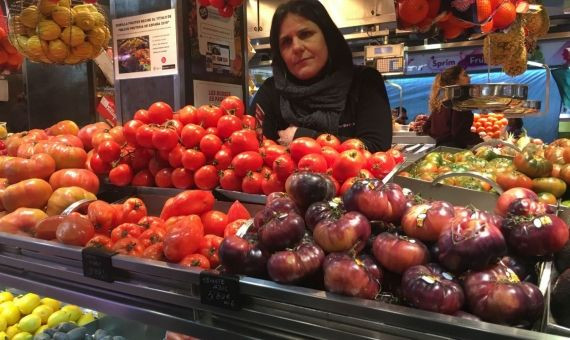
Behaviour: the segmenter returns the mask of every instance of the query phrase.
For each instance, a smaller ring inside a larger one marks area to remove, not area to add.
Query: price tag
[[[202,271],[200,274],[200,289],[201,303],[232,310],[241,310],[241,298],[239,286],[239,276],[222,274],[214,271]]]
[[[113,282],[114,280],[112,261],[112,257],[116,254],[99,248],[91,247],[82,249],[83,270],[84,276],[107,282]]]

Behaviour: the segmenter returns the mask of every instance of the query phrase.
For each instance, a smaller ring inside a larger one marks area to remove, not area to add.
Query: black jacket
[[[349,92],[345,112],[340,116],[339,127],[339,139],[344,140],[351,138],[359,138],[364,142],[368,150],[372,152],[388,150],[391,146],[392,140],[392,122],[388,97],[382,75],[374,69],[362,66],[355,66],[354,78]],[[279,138],[278,131],[286,129],[290,125],[282,116],[280,110],[280,97],[274,83],[274,79],[271,77],[265,81],[257,93],[251,105],[249,112],[254,113],[262,123],[263,135],[270,139],[275,140]],[[301,126],[296,130],[295,138],[306,136],[314,138],[323,133],[328,133],[328,131],[316,131]],[[257,109],[258,104],[261,110]]]

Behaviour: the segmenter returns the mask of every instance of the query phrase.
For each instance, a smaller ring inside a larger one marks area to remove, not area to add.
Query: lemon
[[[50,328],[56,326],[61,323],[66,322],[70,320],[70,313],[62,310],[59,310],[50,315],[48,319],[47,324]]]
[[[83,326],[94,321],[95,319],[94,315],[91,313],[88,313],[84,314],[79,318],[77,322],[78,326]]]
[[[32,312],[33,315],[37,315],[41,320],[42,324],[46,323],[50,315],[54,312],[53,308],[47,305],[40,305],[35,308]]]
[[[17,334],[21,332],[17,325],[13,325],[9,327],[8,328],[6,331],[6,335],[7,335],[9,339],[11,339]]]
[[[39,316],[32,314],[30,314],[20,319],[18,326],[20,329],[26,332],[32,333],[34,332],[41,326],[42,322],[41,318]]]
[[[39,327],[34,334],[35,335],[41,334],[42,333],[46,330],[49,329],[48,325],[44,325],[40,327]],[[2,338],[0,338],[0,340],[2,340]]]
[[[19,321],[20,317],[20,312],[18,308],[14,305],[12,304],[13,305],[9,305],[3,309],[0,315],[4,317],[8,325],[13,325],[17,323]]]
[[[4,317],[0,315],[0,332],[1,332],[5,331],[8,325],[7,326],[7,321]],[[2,338],[0,338],[0,340],[2,340]]]
[[[34,309],[35,308],[40,305],[40,298],[37,294],[29,293],[18,299],[15,303],[16,305],[19,309],[21,313],[26,315],[31,313]]]
[[[11,301],[15,298],[14,297],[9,291],[3,291],[1,292],[0,293],[0,303],[2,303],[7,301]]]
[[[27,332],[21,332],[17,334],[10,340],[31,340],[33,339],[33,335]]]
[[[82,313],[81,309],[78,306],[74,305],[65,305],[61,310],[66,312],[69,313],[69,317],[68,321],[76,321],[81,317]]]
[[[0,340],[9,340],[8,336],[7,335],[4,331],[0,331]]]
[[[51,298],[47,298],[47,297],[40,300],[41,304],[49,306],[52,308],[54,312],[59,310],[61,307],[61,302],[57,300]]]

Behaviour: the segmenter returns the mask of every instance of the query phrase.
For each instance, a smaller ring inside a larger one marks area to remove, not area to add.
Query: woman
[[[274,14],[270,34],[270,42],[272,53],[273,76],[265,81],[254,98],[250,109],[262,123],[263,136],[277,141],[286,146],[294,139],[305,136],[314,138],[323,133],[329,133],[337,136],[342,140],[358,138],[363,141],[368,150],[372,152],[389,149],[391,145],[392,127],[389,103],[382,75],[372,68],[354,66],[352,62],[352,54],[347,43],[321,3],[315,0],[294,0],[279,6]]]
[[[470,130],[473,123],[473,115],[471,111],[457,111],[451,108],[451,104],[445,97],[443,102],[439,94],[441,87],[455,85],[466,85],[470,83],[470,77],[461,66],[453,66],[443,71],[435,77],[429,101],[429,108],[431,113],[424,127],[424,131],[436,140],[436,146],[446,146],[462,148],[466,148],[482,142],[481,138]]]

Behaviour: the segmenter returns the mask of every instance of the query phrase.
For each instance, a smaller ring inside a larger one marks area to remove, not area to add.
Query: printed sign
[[[194,80],[194,106],[208,105],[209,104],[218,106],[225,97],[233,95],[243,99],[242,85],[204,81],[198,80]]]

